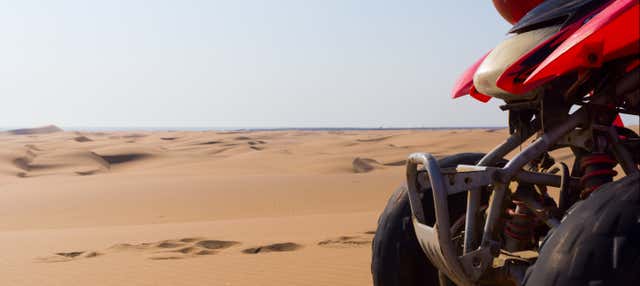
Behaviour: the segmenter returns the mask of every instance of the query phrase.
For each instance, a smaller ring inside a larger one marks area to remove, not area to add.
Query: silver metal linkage
[[[481,202],[481,189],[475,189],[468,192],[467,197],[467,210],[465,220],[465,228],[463,252],[464,254],[468,253],[476,248],[476,231],[478,213]],[[510,152],[520,145],[531,136],[534,132],[522,134],[518,130],[512,134],[501,144],[488,153],[478,162],[477,166],[490,166],[495,164],[506,156]]]

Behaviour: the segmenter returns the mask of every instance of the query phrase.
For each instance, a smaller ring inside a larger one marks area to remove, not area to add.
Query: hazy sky
[[[492,104],[482,104],[469,98],[450,100],[450,90],[457,76],[470,64],[504,38],[509,25],[494,11],[491,1],[466,0],[462,1],[314,0],[136,1],[20,1],[0,1],[0,74],[0,95],[2,99],[2,126],[29,126],[53,123],[61,126],[270,127],[331,127],[506,126],[506,114],[497,109],[497,100]]]

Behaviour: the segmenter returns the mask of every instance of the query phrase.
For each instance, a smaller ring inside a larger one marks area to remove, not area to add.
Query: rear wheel
[[[640,176],[631,176],[602,186],[587,199],[575,206],[544,243],[537,262],[528,271],[523,284],[528,286],[539,285],[630,285],[639,285],[640,279]]]
[[[424,285],[438,285],[438,271],[429,261],[423,252],[417,240],[411,219],[411,212],[407,194],[407,185],[402,185],[392,195],[378,221],[378,225],[372,246],[372,263],[371,267],[374,285],[379,286]],[[438,161],[441,168],[455,167],[460,164],[475,164],[485,155],[480,153],[463,153],[443,158]],[[466,193],[461,193],[449,197],[449,207],[452,221],[463,215],[466,209]],[[423,190],[425,195],[423,199],[424,208],[429,210],[433,209],[433,200],[430,195],[430,190]],[[435,220],[431,211],[425,211],[427,224],[432,224]]]

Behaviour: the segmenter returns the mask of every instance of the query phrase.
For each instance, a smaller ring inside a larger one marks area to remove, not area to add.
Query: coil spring
[[[586,198],[599,187],[603,184],[613,181],[613,177],[617,175],[617,172],[613,169],[617,163],[609,154],[592,154],[584,157],[580,162],[583,175],[580,180],[580,183],[583,189],[580,195],[581,200]]]
[[[504,233],[508,236],[516,240],[523,242],[527,241],[531,241],[533,234],[533,229],[535,221],[535,217],[533,213],[521,201],[513,200],[512,202],[516,205],[516,209],[507,209],[507,214],[511,219],[505,223]]]

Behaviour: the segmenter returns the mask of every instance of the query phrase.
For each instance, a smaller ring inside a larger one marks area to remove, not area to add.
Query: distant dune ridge
[[[29,135],[42,134],[46,134],[64,131],[60,128],[54,125],[49,125],[45,126],[32,128],[27,128],[17,129],[6,131],[10,134],[17,135]]]
[[[0,251],[1,255],[0,284],[28,286],[69,285],[179,285],[183,286],[210,285],[329,285],[344,286],[371,285],[370,262],[371,242],[378,217],[390,195],[405,178],[405,160],[411,152],[429,151],[439,158],[457,152],[486,152],[508,136],[506,128],[491,132],[481,129],[459,130],[289,130],[226,132],[204,131],[152,131],[66,132],[54,126],[0,132]],[[566,153],[559,153],[559,158],[568,158]]]

